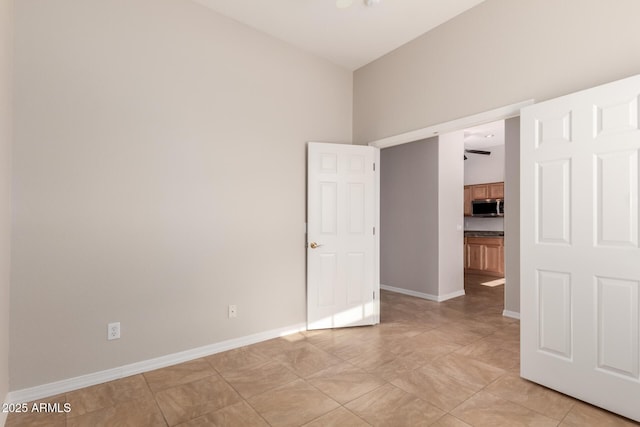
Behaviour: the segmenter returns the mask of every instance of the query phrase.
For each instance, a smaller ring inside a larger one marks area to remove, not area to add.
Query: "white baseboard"
[[[420,298],[428,300],[438,302],[442,302],[454,298],[465,295],[465,291],[463,290],[448,294],[439,296],[420,292],[415,291],[381,284],[380,289],[386,290],[392,292]]]
[[[503,309],[503,316],[506,317],[513,318],[519,320],[520,320],[520,313],[511,311],[505,309],[504,311]]]
[[[438,302],[442,302],[451,299],[466,295],[464,289],[451,293],[443,295],[438,296]]]
[[[22,403],[40,399],[94,385],[177,364],[248,345],[306,330],[306,324],[299,324],[254,334],[184,351],[163,356],[81,376],[16,391],[10,392],[5,399],[5,403]]]

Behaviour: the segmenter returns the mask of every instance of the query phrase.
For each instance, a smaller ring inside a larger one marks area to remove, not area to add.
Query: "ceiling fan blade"
[[[465,149],[466,154],[467,153],[476,154],[486,155],[490,155],[491,153],[490,151],[478,150]]]

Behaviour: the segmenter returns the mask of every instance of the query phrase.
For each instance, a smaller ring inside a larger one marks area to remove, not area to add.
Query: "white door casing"
[[[378,171],[374,171],[379,158],[379,149],[373,147],[323,143],[308,143],[307,244],[307,329],[317,329],[369,325],[379,323],[378,225],[379,200],[378,195]]]
[[[521,375],[525,378],[633,419],[640,422],[640,298],[639,294],[640,276],[639,219],[638,215],[640,131],[640,75],[524,108],[521,116]]]

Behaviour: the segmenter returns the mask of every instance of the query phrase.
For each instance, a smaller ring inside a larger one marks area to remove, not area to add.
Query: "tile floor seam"
[[[339,406],[343,406],[345,405],[339,402],[335,399],[320,389],[310,382],[309,382],[304,378],[302,378],[303,381],[324,395],[328,398],[332,400],[337,403],[338,403]],[[326,415],[326,412],[325,414],[322,415]]]
[[[261,413],[246,399],[242,398],[245,403],[250,407],[251,407],[254,412],[259,415],[261,419],[263,419],[268,426],[273,427],[273,425],[264,417],[262,413]]]
[[[142,376],[148,389],[151,394],[156,405],[162,416],[166,426],[168,427],[169,423],[164,412],[160,406],[159,402],[157,400],[156,395],[157,394],[152,391],[147,379],[147,377],[142,372]]]
[[[490,394],[496,398],[509,402],[522,408],[528,411],[531,411],[543,416],[553,421],[557,421],[556,425],[558,425],[560,421],[554,418],[550,417],[550,416],[539,411],[525,406],[508,398],[507,398],[500,396],[485,388],[485,392]]]
[[[518,403],[508,399],[506,399],[500,396],[498,396],[493,393],[485,388],[477,393],[476,394],[480,393],[482,391],[488,393],[492,396],[496,398],[515,405],[526,411],[533,412],[546,418],[552,421],[556,422],[555,426],[559,426],[561,422],[556,419],[552,418],[549,416],[533,409],[524,406]]]
[[[558,426],[565,419],[577,403],[572,397],[553,390],[533,382],[530,383],[538,387],[542,387],[546,390],[557,393],[561,394],[561,396],[571,399],[571,405],[569,408],[559,421]],[[536,409],[528,407],[508,398],[502,397],[489,390],[485,390],[489,393],[496,397],[519,405],[553,420],[558,420],[551,416]],[[487,385],[486,388],[487,388],[492,384],[507,376],[512,375],[507,370],[504,374],[499,377],[493,382]],[[522,378],[518,376],[518,378],[528,381],[528,380]]]
[[[577,403],[578,402],[574,400],[572,403],[570,408],[564,416],[560,421],[558,425],[559,426],[562,424],[572,411],[576,405]]]
[[[322,414],[311,420],[300,425],[300,427],[304,427],[306,425],[310,424],[319,419],[337,410],[338,409],[342,408],[346,410],[350,413],[357,417],[359,419],[366,423],[366,424],[371,425],[371,424],[367,422],[357,415],[355,414],[343,405],[341,405],[337,408],[333,409],[328,412],[324,414]]]
[[[219,353],[214,353],[206,356],[203,358],[206,362],[216,373],[222,377],[222,373],[216,369],[216,368],[213,364],[209,359],[209,357],[213,356],[216,354],[223,353],[221,352],[217,352]]]
[[[393,385],[391,383],[385,380],[381,380],[385,382],[384,383],[358,396],[353,398],[341,405],[341,406],[345,406],[345,407],[347,410],[346,405],[358,399],[367,394],[379,389],[380,388],[388,384],[389,384]]]
[[[453,408],[449,411],[447,413],[456,418],[460,418],[453,414],[454,411],[471,399],[479,393],[485,389],[483,388],[476,392],[460,403],[460,404]],[[468,424],[470,424],[470,423],[464,420],[461,420],[464,422]]]
[[[297,378],[285,382],[269,388],[259,393],[250,396],[244,397],[226,378],[221,375],[222,380],[226,382],[241,398],[248,401],[248,399],[256,397],[272,391],[279,388],[292,383],[299,380],[305,380],[294,372],[288,370],[293,373]]]
[[[165,415],[156,399],[155,400],[155,395],[153,395],[153,399],[155,406],[156,404],[157,409],[161,415],[166,426],[168,427],[169,425],[169,423],[165,416]]]
[[[178,424],[171,424],[162,410],[162,407],[156,398],[157,394],[170,390],[173,390],[208,378],[214,375],[210,375],[205,377],[197,379],[187,383],[174,385],[175,386],[160,390],[156,393],[154,393],[154,399],[160,410],[166,422],[168,427],[173,427],[178,425],[207,415],[217,411],[229,407],[239,402],[230,403],[224,406],[201,413],[194,417],[187,420],[178,422]],[[236,393],[241,400],[243,399],[243,396],[225,380],[225,378],[220,375],[216,373],[219,377],[218,381],[222,381]]]

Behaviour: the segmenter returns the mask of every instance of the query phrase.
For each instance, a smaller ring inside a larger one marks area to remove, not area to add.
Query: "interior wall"
[[[4,402],[9,389],[9,350],[10,274],[10,247],[11,225],[11,150],[13,137],[12,132],[12,74],[13,48],[13,0],[0,0],[0,403]],[[0,411],[0,426],[4,424],[7,414]]]
[[[438,249],[438,137],[427,139],[381,150],[380,201],[380,269],[381,285],[389,286],[430,295],[438,295]]]
[[[541,101],[640,73],[640,56],[632,53],[640,51],[640,30],[636,17],[640,15],[640,2],[633,0],[567,0],[560,2],[553,0],[488,0],[354,72],[354,106],[353,139],[355,144],[366,144],[372,141],[487,111],[531,99]],[[505,288],[507,309],[518,313],[519,284],[508,280]],[[507,228],[507,253],[516,247],[511,240],[520,234],[519,225],[514,221]],[[507,272],[514,269],[514,253],[507,254]],[[506,197],[516,200],[510,190]],[[514,208],[508,207],[514,215]]]
[[[17,390],[252,334],[305,322],[305,141],[349,142],[352,132],[352,73],[239,24],[193,2],[168,0],[20,0],[16,5],[16,80],[14,174],[13,285],[11,299],[11,389]],[[106,341],[106,323],[121,321],[122,339]],[[238,318],[227,319],[228,304],[237,304]]]
[[[520,313],[520,117],[516,117],[505,120],[506,175],[505,188],[505,277],[505,310],[514,313]]]
[[[544,100],[636,74],[640,71],[640,34],[637,18],[640,14],[640,3],[636,0],[518,0],[488,0],[358,70],[354,73],[354,142],[363,144],[386,137],[471,115],[529,99]]]
[[[440,299],[456,296],[464,292],[464,235],[463,230],[464,208],[464,194],[463,190],[464,172],[464,136],[462,131],[440,135],[438,145],[438,230],[439,290],[438,295]]]
[[[467,154],[467,160],[464,161],[464,185],[469,185],[496,182],[503,182],[505,179],[505,149],[504,145],[500,145],[486,148],[482,150],[491,151],[491,155]]]

